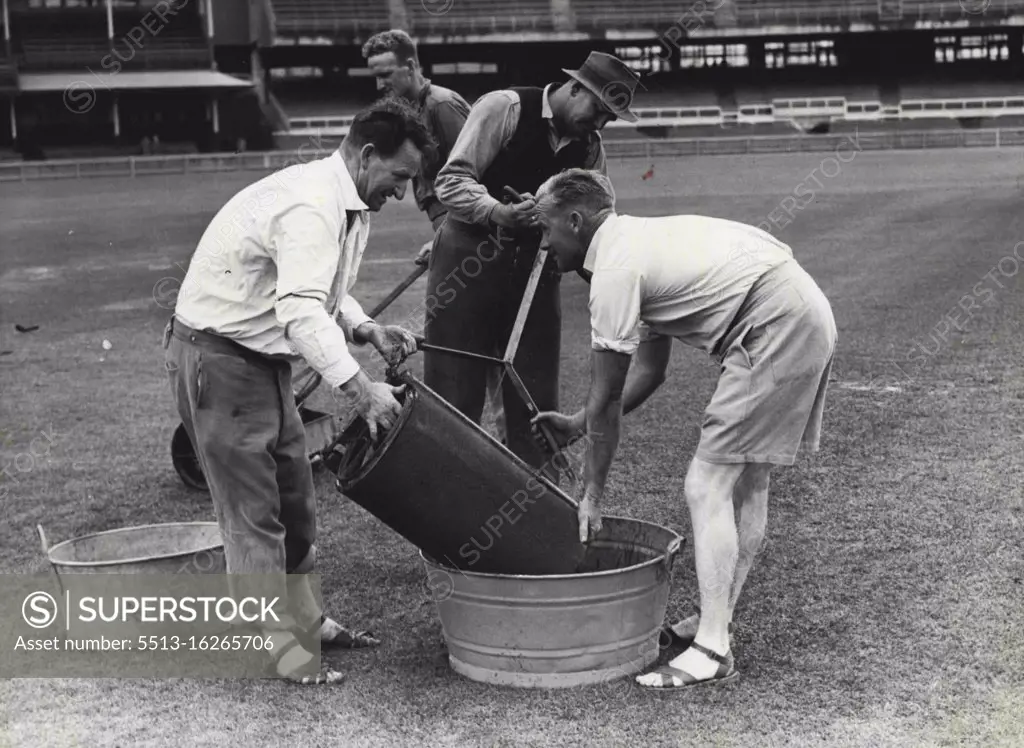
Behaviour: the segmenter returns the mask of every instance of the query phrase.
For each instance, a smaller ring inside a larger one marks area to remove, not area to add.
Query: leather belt
[[[271,367],[290,366],[288,359],[259,353],[243,345],[218,334],[194,329],[172,316],[165,329],[165,347],[171,335],[184,342],[188,343],[224,354],[243,358],[254,363]]]

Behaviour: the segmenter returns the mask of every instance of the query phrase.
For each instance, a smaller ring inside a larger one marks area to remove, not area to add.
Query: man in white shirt
[[[379,644],[371,634],[350,631],[321,614],[303,575],[313,572],[316,553],[316,506],[312,470],[306,451],[304,430],[292,390],[292,364],[303,360],[367,422],[372,434],[391,427],[399,414],[401,389],[372,381],[348,350],[348,345],[371,343],[391,363],[416,350],[415,337],[401,328],[377,326],[350,294],[368,238],[370,211],[379,211],[389,197],[400,199],[433,145],[421,119],[405,102],[384,99],[357,115],[339,150],[328,157],[280,170],[240,191],[217,213],[199,242],[177,300],[175,313],[165,334],[166,365],[180,415],[194,445],[209,487],[223,539],[228,574],[263,575],[280,582],[280,592],[302,620],[285,622],[279,630],[270,631],[277,674],[301,683],[338,683],[344,676],[330,669],[305,676],[297,674],[318,665],[309,649],[321,646],[361,647]]]
[[[545,412],[533,422],[548,421],[563,442],[586,433],[590,441],[579,508],[581,542],[601,528],[600,505],[620,435],[620,417],[640,406],[664,381],[673,339],[708,353],[722,366],[717,388],[706,410],[698,447],[687,473],[684,488],[693,528],[696,568],[702,612],[667,628],[666,634],[690,646],[666,666],[636,678],[643,687],[664,689],[725,682],[737,677],[729,637],[736,600],[764,538],[770,469],[774,465],[793,465],[801,447],[814,453],[819,447],[823,406],[837,335],[830,304],[811,277],[796,262],[789,247],[764,231],[741,223],[692,215],[644,218],[615,214],[612,185],[598,172],[572,169],[550,178],[537,192],[537,220],[543,231],[541,246],[551,251],[561,272],[579,271],[590,280],[590,311],[592,330],[591,385],[586,407],[572,416]],[[635,355],[634,375],[627,381],[627,373]]]

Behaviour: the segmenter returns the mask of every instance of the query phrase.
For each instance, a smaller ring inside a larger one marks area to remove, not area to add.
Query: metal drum
[[[575,572],[583,559],[584,547],[579,542],[575,502],[487,433],[410,374],[405,374],[406,390],[400,418],[378,443],[372,443],[362,418],[354,422],[340,438],[344,454],[337,472],[337,489],[430,556],[451,567],[485,573],[552,574]]]
[[[437,602],[452,669],[473,680],[507,686],[555,688],[606,682],[637,674],[658,660],[660,632],[667,607],[672,564],[684,538],[672,530],[650,523],[618,517],[606,517],[601,533],[589,544],[578,574],[540,576],[486,574],[453,569],[421,554],[428,570],[428,581]]]

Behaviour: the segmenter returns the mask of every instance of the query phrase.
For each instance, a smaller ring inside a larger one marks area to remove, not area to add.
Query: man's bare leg
[[[770,464],[747,463],[733,490],[733,503],[738,531],[738,556],[729,599],[729,621],[731,626],[737,601],[756,556],[762,548],[766,527]],[[690,616],[672,625],[672,629],[680,638],[691,641],[695,638],[700,622],[700,613]]]
[[[748,575],[758,554],[763,548],[767,518],[769,481],[771,465],[763,463],[747,463],[734,489],[733,497],[737,520],[739,541],[738,548],[738,556],[729,601],[729,620],[732,621],[736,604]]]
[[[717,465],[694,457],[687,474],[685,491],[693,528],[696,573],[700,589],[701,615],[694,643],[721,655],[729,653],[730,596],[738,555],[738,536],[733,499],[734,488],[745,467],[741,464]],[[672,667],[682,670],[699,680],[711,678],[718,669],[719,664],[691,646],[668,664]],[[656,686],[661,680],[659,675],[652,674],[639,677],[640,684]]]

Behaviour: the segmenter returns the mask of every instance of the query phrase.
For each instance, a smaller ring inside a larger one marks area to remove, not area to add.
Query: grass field
[[[318,491],[324,597],[338,618],[378,631],[386,641],[378,652],[325,656],[351,675],[340,689],[301,690],[276,681],[0,680],[0,746],[565,745],[1024,745],[1024,544],[1024,355],[1022,277],[1013,249],[1024,239],[1021,151],[937,151],[857,154],[829,178],[820,154],[699,158],[655,164],[655,177],[641,181],[647,163],[613,163],[620,212],[648,215],[691,211],[760,224],[816,172],[816,198],[777,230],[832,301],[841,338],[820,453],[774,475],[767,544],[740,602],[734,648],[742,679],[734,689],[660,697],[634,689],[631,680],[605,687],[549,692],[496,689],[464,680],[447,668],[438,621],[415,549],[339,493],[321,472]],[[172,469],[168,448],[177,419],[163,370],[159,339],[173,290],[200,234],[217,208],[254,173],[187,177],[33,183],[0,187],[4,257],[0,275],[3,408],[0,458],[10,474],[0,527],[0,574],[45,569],[34,526],[41,521],[54,542],[89,532],[151,522],[213,518],[207,495],[187,491]],[[611,480],[607,511],[665,524],[689,535],[682,480],[717,371],[701,354],[677,349],[666,385],[627,422]],[[409,259],[429,232],[408,201],[378,215],[356,294],[368,307],[411,269]],[[586,392],[589,345],[585,286],[574,276],[564,280],[563,403],[578,408]],[[676,564],[670,618],[695,610],[692,553],[688,547]],[[391,323],[420,324],[424,285],[422,279],[382,317]],[[40,325],[33,333],[16,333],[14,325]]]

